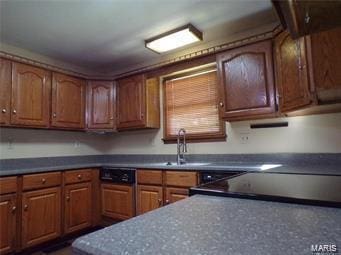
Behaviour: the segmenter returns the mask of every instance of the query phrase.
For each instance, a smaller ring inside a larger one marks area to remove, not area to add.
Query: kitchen
[[[0,83],[0,254],[339,254],[341,247],[341,17],[341,1],[235,1],[165,0],[65,1],[6,0],[0,2],[1,18]]]

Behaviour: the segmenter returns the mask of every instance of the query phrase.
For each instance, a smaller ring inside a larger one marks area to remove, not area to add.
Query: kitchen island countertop
[[[334,244],[341,250],[341,210],[337,208],[322,207],[274,202],[222,197],[196,195],[186,199],[123,222],[92,233],[76,239],[73,244],[73,253],[78,254],[185,254],[191,255],[206,254],[312,254],[311,245]]]

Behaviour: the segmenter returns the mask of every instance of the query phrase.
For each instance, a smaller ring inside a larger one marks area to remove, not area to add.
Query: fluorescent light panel
[[[146,47],[156,52],[161,53],[169,51],[198,41],[202,40],[202,33],[189,23],[188,25],[181,27],[158,36],[151,39],[145,41]]]

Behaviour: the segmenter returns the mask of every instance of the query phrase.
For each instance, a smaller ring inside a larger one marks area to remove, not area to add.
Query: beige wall
[[[227,131],[228,137],[226,142],[203,143],[189,144],[189,153],[194,154],[208,153],[212,154],[219,153],[282,153],[286,152],[291,153],[341,153],[341,113],[329,114],[268,120],[249,121],[227,124]],[[0,146],[1,158],[11,158],[57,156],[101,154],[174,154],[176,151],[176,145],[172,144],[164,145],[162,141],[162,129],[158,130],[131,131],[122,133],[101,135],[66,131],[35,130],[17,129],[1,129],[0,137],[1,141]],[[282,128],[260,129],[250,129],[248,124],[253,123],[279,121],[289,121],[289,127]],[[249,142],[245,144],[240,139],[241,134],[249,134]],[[79,147],[75,147],[75,140],[80,142]],[[12,141],[12,146],[9,145],[9,141]]]

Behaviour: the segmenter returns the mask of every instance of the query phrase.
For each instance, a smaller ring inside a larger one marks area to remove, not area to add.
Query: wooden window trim
[[[163,107],[163,139],[162,139],[165,144],[171,144],[177,142],[177,136],[171,135],[167,135],[167,109],[166,105],[167,103],[166,96],[166,92],[165,85],[166,87],[166,82],[172,79],[192,75],[196,73],[200,73],[200,72],[212,70],[212,67],[207,67],[209,68],[200,69],[170,76],[165,77],[162,82],[163,86],[162,85]],[[213,142],[226,141],[226,126],[224,121],[220,119],[219,126],[220,132],[212,133],[204,133],[190,134],[186,134],[186,142],[190,143]]]

